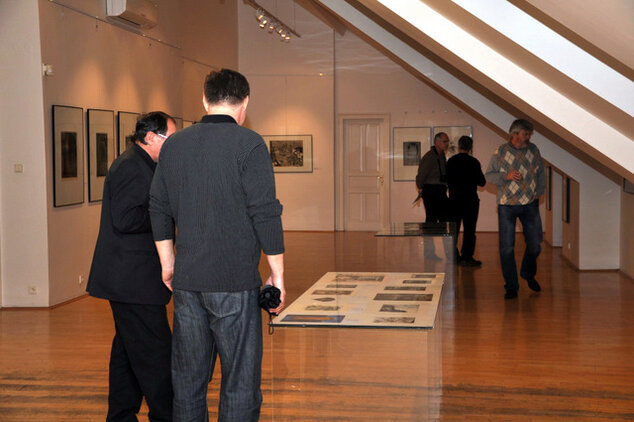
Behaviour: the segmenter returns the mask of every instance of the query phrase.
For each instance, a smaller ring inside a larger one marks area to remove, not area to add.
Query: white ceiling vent
[[[142,28],[147,29],[155,26],[157,22],[157,7],[148,0],[107,0],[106,7],[107,16],[110,18],[125,24],[134,26],[138,28]]]

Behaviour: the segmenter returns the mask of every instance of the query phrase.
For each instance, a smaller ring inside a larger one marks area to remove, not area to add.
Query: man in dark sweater
[[[249,99],[249,85],[245,77],[237,72],[225,69],[211,72],[205,80],[203,102],[207,114],[199,123],[176,133],[163,146],[151,190],[150,209],[154,237],[161,261],[163,282],[174,292],[174,313],[172,360],[172,377],[174,389],[174,421],[208,421],[207,391],[212,372],[215,350],[219,354],[222,371],[218,421],[258,421],[262,397],[260,389],[262,350],[261,315],[257,298],[262,281],[258,269],[261,251],[265,254],[272,273],[265,283],[280,288],[282,304],[272,312],[279,313],[284,305],[282,206],[276,198],[274,176],[270,156],[261,135],[242,127]],[[179,253],[174,254],[174,239]]]
[[[463,227],[463,241],[458,261],[461,266],[481,266],[481,261],[475,260],[473,256],[475,249],[476,237],[475,232],[479,209],[479,198],[477,192],[477,186],[484,186],[486,182],[480,163],[477,159],[470,155],[473,144],[472,137],[463,136],[458,141],[459,153],[450,158],[447,162],[447,179],[449,190],[449,197],[454,218],[456,222],[456,231],[459,232],[462,221]]]
[[[148,405],[150,421],[172,421],[172,389],[170,368],[171,354],[171,334],[165,306],[171,298],[170,292],[161,281],[161,266],[153,240],[148,209],[150,187],[161,147],[165,141],[176,129],[173,119],[163,112],[151,112],[140,117],[137,122],[135,136],[136,142],[113,162],[105,179],[99,232],[87,286],[90,295],[110,301],[115,327],[110,359],[108,410],[106,421],[135,421],[144,396]]]

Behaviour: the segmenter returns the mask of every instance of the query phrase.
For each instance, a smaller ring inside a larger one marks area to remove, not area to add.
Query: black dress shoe
[[[538,282],[534,279],[527,280],[528,283],[528,287],[532,290],[536,292],[540,292],[541,290],[541,288]]]
[[[519,293],[515,290],[506,290],[504,297],[506,299],[512,299],[517,298],[518,294]]]
[[[482,262],[478,260],[472,259],[474,258],[471,258],[467,259],[463,259],[460,261],[460,265],[462,266],[469,267],[480,267],[482,264]]]

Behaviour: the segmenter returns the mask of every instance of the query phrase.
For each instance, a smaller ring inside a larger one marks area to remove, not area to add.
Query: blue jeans
[[[541,251],[541,244],[543,237],[543,233],[538,201],[536,200],[526,205],[498,205],[500,259],[503,276],[505,280],[505,289],[518,291],[519,287],[517,270],[514,252],[516,221],[518,217],[522,225],[526,247],[520,270],[520,276],[527,280],[534,279],[537,271],[537,258]]]
[[[258,421],[263,396],[260,391],[262,354],[261,312],[257,300],[259,289],[237,292],[196,292],[174,289],[174,312],[172,362],[172,379],[174,391],[174,422],[209,421],[207,399],[208,384],[212,378],[216,351],[220,358],[222,371],[218,417],[219,422],[234,421],[239,422]]]

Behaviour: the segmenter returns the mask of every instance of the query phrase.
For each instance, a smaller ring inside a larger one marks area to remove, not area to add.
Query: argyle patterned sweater
[[[509,142],[499,146],[493,154],[486,173],[487,181],[497,186],[497,205],[525,205],[531,203],[545,192],[545,168],[539,150],[535,144],[529,142],[523,148],[517,149]],[[518,170],[522,175],[522,179],[518,182],[506,179],[506,174],[513,170]]]

